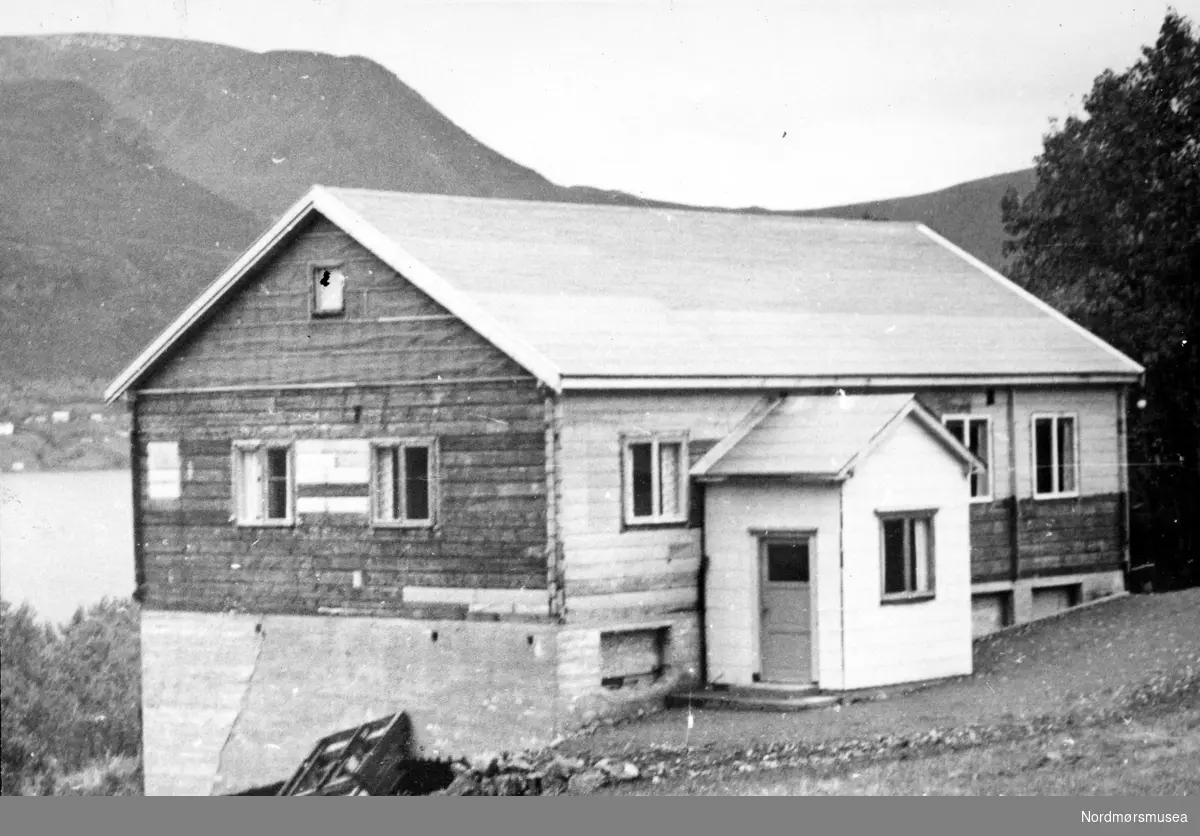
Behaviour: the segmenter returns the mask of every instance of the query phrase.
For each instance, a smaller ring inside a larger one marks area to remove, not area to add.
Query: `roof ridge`
[[[413,197],[463,203],[490,203],[512,205],[540,205],[550,207],[564,207],[590,211],[603,210],[618,212],[678,212],[703,215],[728,216],[751,219],[764,219],[816,225],[835,224],[857,226],[916,228],[922,224],[915,221],[883,220],[829,216],[800,215],[795,213],[809,210],[775,210],[756,207],[731,207],[670,204],[654,205],[654,199],[645,198],[647,205],[488,196],[480,196],[367,188],[361,187],[314,184],[313,188],[321,188],[332,194],[343,192],[372,195]],[[636,199],[643,199],[636,195],[629,195]]]

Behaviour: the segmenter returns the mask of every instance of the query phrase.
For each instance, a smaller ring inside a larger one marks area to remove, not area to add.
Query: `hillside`
[[[0,39],[0,188],[7,198],[0,210],[0,351],[5,352],[5,379],[110,378],[280,212],[315,182],[410,191],[575,202],[646,203],[629,195],[581,186],[561,187],[479,143],[380,65],[363,58],[292,52],[257,53],[217,45],[155,38],[73,35]],[[796,213],[922,221],[993,264],[1000,265],[999,199],[1006,185],[1028,186],[1030,171],[984,179],[928,195]]]
[[[254,52],[211,44],[155,38],[78,35],[0,39],[0,80],[81,80],[106,99],[119,117],[140,121],[164,164],[242,207],[270,217],[279,213],[315,182],[407,191],[570,201],[571,193],[497,153],[461,130],[388,70],[366,58],[295,52]]]
[[[0,82],[0,190],[7,197],[0,206],[0,344],[7,368],[35,378],[106,375],[117,370],[121,358],[130,356],[251,240],[262,220],[162,165],[137,122],[117,117],[100,96],[79,82]]]
[[[816,216],[921,222],[997,269],[1003,269],[1005,261],[1001,248],[1005,240],[1000,207],[1001,198],[1010,186],[1023,194],[1034,186],[1034,169],[1024,169],[968,182],[927,194],[791,213],[800,216]]]

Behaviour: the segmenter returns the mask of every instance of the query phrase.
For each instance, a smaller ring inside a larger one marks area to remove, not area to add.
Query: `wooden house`
[[[406,709],[426,750],[454,753],[535,745],[584,722],[637,711],[671,691],[707,683],[807,682],[832,691],[969,673],[972,636],[1124,588],[1127,548],[1124,393],[1142,368],[922,225],[459,198],[314,187],[203,293],[113,382],[105,397],[131,402],[137,574],[142,617],[146,786],[149,794],[229,792],[285,777],[319,735]]]

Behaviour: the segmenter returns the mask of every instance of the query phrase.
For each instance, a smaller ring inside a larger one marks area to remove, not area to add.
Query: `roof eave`
[[[924,224],[917,224],[919,231],[944,248],[968,263],[1011,292],[1022,298],[1118,360],[1126,368],[1128,373],[1136,377],[1142,375],[1146,368],[1090,331],[1074,321],[1044,301],[1015,283],[996,270],[942,236]]]
[[[106,403],[112,403],[138,381],[167,351],[184,333],[188,332],[219,299],[266,254],[313,211],[318,187],[314,186],[308,193],[294,204],[263,234],[216,279],[123,370],[106,389],[103,396]]]
[[[917,388],[1086,385],[1134,385],[1140,380],[1141,372],[1058,372],[1018,374],[894,375],[890,374],[809,376],[803,375],[624,375],[562,374],[562,391],[627,391],[632,390],[663,391],[667,390],[690,391],[709,390],[780,391],[876,389],[898,391],[910,391]]]

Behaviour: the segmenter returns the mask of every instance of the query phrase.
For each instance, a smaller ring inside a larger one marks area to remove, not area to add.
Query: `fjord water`
[[[0,474],[0,596],[15,606],[28,600],[39,616],[58,624],[69,619],[77,607],[90,605],[105,597],[129,598],[134,590],[131,479],[128,469],[96,471],[9,473]]]

